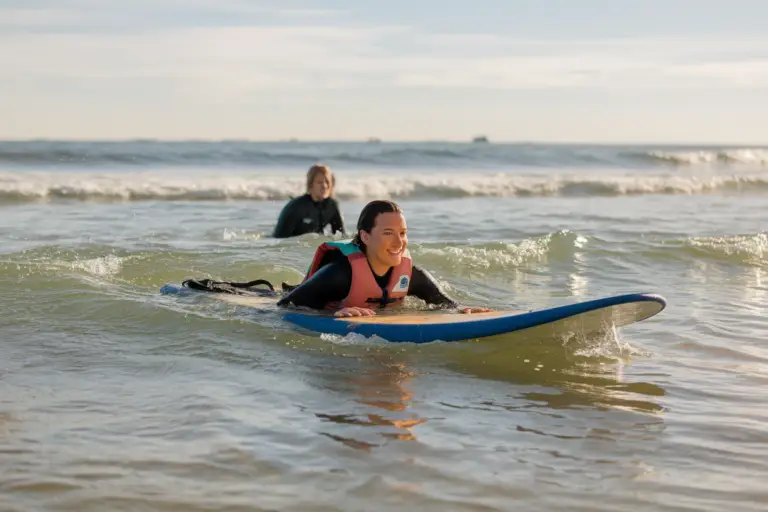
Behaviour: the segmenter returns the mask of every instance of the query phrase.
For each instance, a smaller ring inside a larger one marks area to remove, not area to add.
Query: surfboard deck
[[[222,294],[212,294],[216,299],[233,304],[247,307],[258,308],[267,305],[272,305],[276,304],[277,300],[271,297],[262,297],[242,295]]]
[[[337,318],[326,312],[300,312],[288,309],[278,311],[282,318],[296,326],[315,332],[342,335],[355,333],[368,337],[375,336],[391,342],[405,342],[424,343],[436,341],[463,341],[513,332],[540,326],[550,326],[554,333],[565,332],[589,334],[627,325],[647,319],[661,312],[666,306],[666,300],[659,295],[648,293],[634,293],[603,298],[533,311],[497,311],[473,314],[434,312],[410,314],[401,312],[377,314],[373,316]],[[207,295],[226,302],[247,307],[261,308],[275,304],[276,298],[212,293]],[[165,294],[206,293],[166,284],[160,291]]]

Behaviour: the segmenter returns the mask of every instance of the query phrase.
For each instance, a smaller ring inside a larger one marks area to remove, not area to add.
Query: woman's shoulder
[[[290,209],[304,205],[307,201],[309,197],[308,193],[294,197],[290,197],[286,204],[285,203],[284,209]]]
[[[301,203],[309,201],[311,201],[311,199],[310,195],[305,193],[291,198],[288,203]]]

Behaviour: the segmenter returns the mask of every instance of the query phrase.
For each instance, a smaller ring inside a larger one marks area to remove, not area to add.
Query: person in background
[[[337,202],[334,196],[335,188],[335,178],[330,169],[325,165],[315,164],[308,170],[306,181],[306,194],[292,199],[285,205],[280,214],[273,233],[274,238],[286,238],[311,233],[326,234],[326,229],[330,229],[330,234],[340,233],[345,236],[344,222]]]

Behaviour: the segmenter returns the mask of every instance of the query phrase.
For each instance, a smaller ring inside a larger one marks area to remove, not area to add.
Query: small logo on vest
[[[406,292],[409,287],[409,279],[407,275],[402,275],[398,280],[397,284],[392,288],[392,292]]]

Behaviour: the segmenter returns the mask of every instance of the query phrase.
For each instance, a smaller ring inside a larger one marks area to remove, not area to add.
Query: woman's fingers
[[[344,317],[367,316],[371,316],[376,314],[373,310],[365,308],[349,307],[351,308],[344,308],[336,312],[333,316],[340,317]]]
[[[465,314],[480,313],[488,312],[492,312],[493,310],[489,308],[479,307],[468,307],[461,310],[461,313]]]

